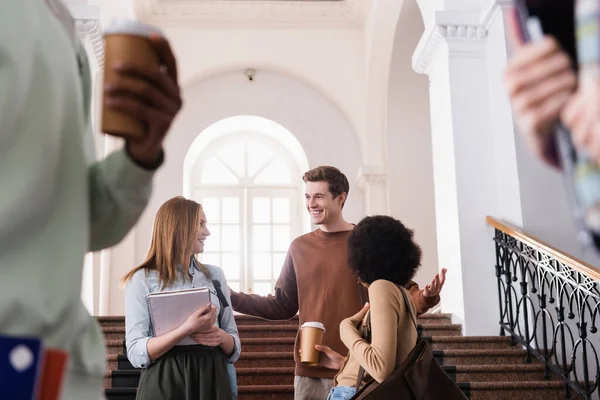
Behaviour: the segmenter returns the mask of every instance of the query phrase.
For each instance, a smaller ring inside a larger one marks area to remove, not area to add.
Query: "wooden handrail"
[[[490,216],[486,217],[486,223],[496,229],[525,243],[531,247],[549,254],[561,262],[570,266],[576,270],[584,274],[594,280],[600,280],[600,270],[592,265],[585,262],[565,253],[530,235],[524,232],[519,228]]]

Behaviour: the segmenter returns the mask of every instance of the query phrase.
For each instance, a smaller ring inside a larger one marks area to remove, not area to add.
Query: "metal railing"
[[[523,345],[527,352],[527,361],[537,358],[545,364],[545,377],[550,378],[553,372],[565,381],[565,398],[600,399],[600,365],[598,352],[600,348],[600,335],[597,330],[600,323],[600,271],[591,266],[564,253],[509,225],[488,216],[487,223],[495,229],[494,239],[496,250],[496,272],[500,313],[500,335],[511,335],[513,343]]]

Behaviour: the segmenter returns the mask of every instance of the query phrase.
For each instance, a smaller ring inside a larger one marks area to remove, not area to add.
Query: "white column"
[[[96,154],[89,156],[101,159],[106,155],[107,142],[104,136],[98,132],[98,108],[102,75],[104,64],[104,55],[102,35],[100,24],[100,11],[98,7],[87,4],[87,0],[66,0],[66,4],[75,20],[75,27],[79,38],[84,45],[90,62],[92,81],[91,123],[96,150]],[[82,292],[82,300],[92,315],[106,315],[108,306],[108,288],[105,283],[109,281],[110,263],[106,261],[110,259],[110,249],[92,254],[86,255],[84,264]]]
[[[365,193],[365,199],[366,215],[384,215],[388,214],[387,194],[387,189],[385,169],[382,165],[363,165],[359,170],[357,180],[357,187]]]
[[[439,1],[436,9],[429,0],[419,0],[427,6],[421,8],[427,28],[413,56],[413,67],[416,72],[427,74],[430,80],[431,118],[439,266],[448,268],[448,277],[442,296],[442,310],[453,314],[457,322],[464,324],[465,335],[493,335],[498,333],[498,294],[494,268],[495,258],[492,231],[485,225],[485,216],[492,215],[520,224],[521,215],[520,201],[510,106],[503,92],[501,72],[506,61],[506,49],[502,19],[502,4],[495,2],[485,8],[479,0],[463,0],[454,3]]]

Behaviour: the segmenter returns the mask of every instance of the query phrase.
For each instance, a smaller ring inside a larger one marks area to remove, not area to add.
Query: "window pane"
[[[290,198],[272,198],[273,218],[273,222],[278,223],[290,223]]]
[[[221,249],[224,251],[238,251],[241,249],[240,242],[240,229],[239,225],[225,225],[221,226],[222,236]]]
[[[240,286],[239,282],[233,281],[228,281],[228,285],[230,288],[230,289],[235,291],[238,292],[240,291]]]
[[[273,292],[273,288],[271,283],[269,282],[256,282],[258,283],[254,283],[254,293],[261,295],[267,295],[272,293]]]
[[[276,281],[277,280],[281,272],[281,270],[285,261],[286,253],[273,253],[273,277]]]
[[[240,223],[240,218],[239,214],[240,210],[239,202],[239,198],[235,197],[223,197],[222,200],[222,222],[231,223]]]
[[[263,170],[255,177],[254,182],[258,184],[291,184],[291,175],[289,169],[287,165],[282,158],[277,158],[272,162]]]
[[[287,251],[291,240],[290,235],[290,229],[289,225],[282,225],[280,226],[273,226],[273,250],[278,251]]]
[[[226,165],[235,172],[238,177],[242,177],[245,176],[245,160],[244,156],[245,150],[245,142],[234,142],[222,148],[218,153],[219,159]]]
[[[266,223],[270,222],[270,199],[263,197],[252,198],[253,206],[253,222],[258,223]]]
[[[248,142],[247,145],[247,158],[248,166],[247,175],[252,177],[274,156],[273,150],[269,147],[261,143],[257,142]]]
[[[220,251],[221,247],[220,243],[221,241],[221,230],[220,225],[216,224],[212,225],[208,224],[208,228],[211,234],[206,240],[205,245],[205,251]]]
[[[205,164],[202,170],[200,182],[203,184],[238,184],[239,180],[223,163],[216,158],[213,157]]]
[[[209,223],[220,223],[220,202],[219,198],[213,197],[206,197],[201,199],[201,204],[204,212]]]
[[[255,251],[271,251],[271,227],[268,225],[254,225],[253,228],[253,237],[252,235],[253,249]]]
[[[208,264],[218,266],[220,265],[220,258],[219,253],[206,252],[199,255],[200,262],[204,264]]]
[[[252,263],[253,270],[253,275],[254,279],[271,279],[271,257],[270,253],[253,253],[253,265]]]
[[[240,264],[241,258],[239,253],[223,253],[221,257],[221,265],[219,265],[224,271],[227,280],[232,279],[239,279],[240,275]]]

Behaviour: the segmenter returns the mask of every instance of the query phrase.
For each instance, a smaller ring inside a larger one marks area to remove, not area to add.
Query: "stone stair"
[[[534,399],[553,400],[564,399],[564,384],[556,378],[544,379],[544,365],[537,362],[525,363],[525,350],[511,346],[509,337],[461,337],[461,326],[453,324],[448,314],[425,314],[418,318],[420,334],[430,342],[436,358],[450,377],[454,379],[469,398],[475,400],[525,400]],[[294,375],[293,348],[298,326],[298,318],[287,321],[267,321],[243,315],[236,315],[242,346],[242,354],[236,365],[239,393],[239,400],[292,400]],[[140,371],[132,367],[125,355],[123,317],[97,317],[106,338],[108,366],[105,379],[106,400],[134,400]]]

